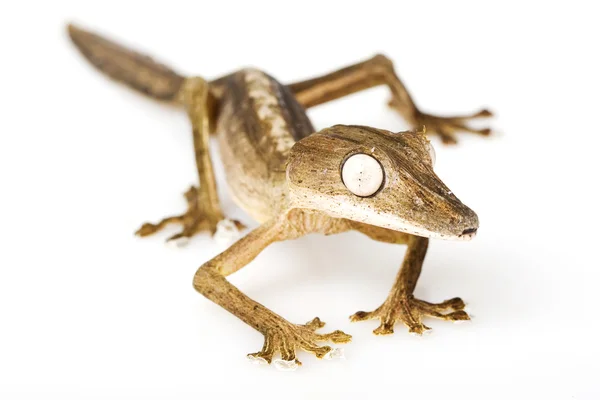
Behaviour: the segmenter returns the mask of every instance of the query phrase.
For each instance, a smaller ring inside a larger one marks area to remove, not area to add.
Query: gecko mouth
[[[468,228],[470,229],[466,229],[458,236],[460,240],[469,240],[473,238],[476,234],[477,230],[477,228]]]

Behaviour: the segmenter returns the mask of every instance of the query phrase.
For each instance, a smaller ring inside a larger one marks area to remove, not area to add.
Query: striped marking
[[[286,155],[295,142],[286,121],[282,115],[278,99],[273,92],[270,79],[261,71],[253,69],[249,69],[245,71],[244,79],[248,89],[248,96],[253,102],[255,108],[256,114],[261,122],[269,126],[269,134],[264,136],[263,140],[271,140],[276,151]]]

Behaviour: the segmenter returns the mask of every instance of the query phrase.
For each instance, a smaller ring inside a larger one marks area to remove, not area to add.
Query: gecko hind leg
[[[185,106],[193,128],[193,138],[196,161],[200,187],[192,187],[184,194],[188,204],[188,208],[185,214],[165,218],[156,224],[150,223],[144,223],[135,234],[143,237],[156,233],[169,224],[180,224],[183,228],[181,232],[170,237],[168,241],[178,240],[191,237],[199,232],[208,231],[215,235],[220,222],[225,219],[218,198],[215,177],[209,151],[209,140],[212,111],[210,107],[212,101],[209,88],[209,83],[201,78],[197,77],[187,79],[184,83],[179,96]],[[246,228],[241,222],[233,220],[233,225],[238,231]]]
[[[218,99],[214,92],[218,84],[207,82],[200,77],[187,77],[141,53],[121,45],[107,38],[72,25],[68,25],[69,36],[85,58],[106,75],[152,98],[185,107],[193,129],[193,139],[199,182],[198,187],[193,187],[185,193],[189,208],[185,214],[166,218],[156,224],[144,223],[136,233],[141,236],[153,234],[169,224],[179,224],[183,226],[182,231],[169,239],[188,238],[199,232],[207,230],[215,234],[219,223],[224,217],[220,207],[208,144],[210,132],[215,123]],[[244,227],[240,222],[234,221],[235,226],[238,230]]]
[[[153,234],[161,230],[170,224],[180,224],[183,228],[180,232],[168,238],[167,241],[177,241],[184,244],[186,239],[191,237],[203,231],[208,231],[215,235],[220,221],[224,221],[224,217],[220,210],[208,210],[202,205],[204,204],[200,190],[196,187],[192,186],[184,193],[187,203],[187,211],[183,214],[176,216],[167,217],[156,223],[144,223],[138,230],[136,234],[143,237]],[[237,230],[243,230],[246,226],[238,220],[231,220]]]
[[[452,144],[457,142],[455,132],[464,131],[486,136],[491,134],[490,128],[478,129],[473,128],[468,125],[469,120],[478,118],[491,117],[492,113],[488,110],[484,109],[470,115],[443,117],[422,112],[417,106],[403,83],[395,72],[392,61],[383,55],[378,55],[365,61],[313,79],[290,84],[289,87],[303,106],[308,108],[377,86],[386,85],[390,89],[392,96],[389,105],[399,113],[412,127],[417,129],[424,125],[430,134],[437,133],[445,144]]]

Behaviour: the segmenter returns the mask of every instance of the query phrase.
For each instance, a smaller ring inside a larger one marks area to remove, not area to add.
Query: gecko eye
[[[436,158],[436,154],[434,149],[431,143],[429,141],[428,146],[429,155],[430,157],[432,166],[435,166]]]
[[[383,169],[379,162],[374,158],[365,154],[356,154],[349,157],[342,166],[342,180],[345,186],[354,194],[361,197],[367,197],[372,195],[378,191],[382,185],[384,177]]]

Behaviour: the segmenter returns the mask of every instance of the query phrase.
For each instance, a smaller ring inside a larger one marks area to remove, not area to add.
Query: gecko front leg
[[[401,268],[396,278],[394,285],[387,298],[381,306],[372,312],[358,311],[350,317],[352,322],[374,319],[380,319],[381,325],[373,331],[378,335],[393,334],[395,323],[399,321],[405,324],[408,328],[410,333],[420,335],[431,329],[422,323],[422,317],[428,316],[451,321],[470,320],[469,315],[464,311],[465,303],[459,298],[455,298],[436,304],[417,299],[412,295],[421,272],[423,262],[428,246],[428,239],[376,227],[355,223],[355,228],[375,240],[399,244],[407,244],[408,248]]]
[[[291,323],[245,295],[224,278],[245,266],[272,242],[296,238],[302,235],[289,220],[289,214],[273,221],[265,223],[242,238],[225,251],[199,268],[194,277],[194,288],[209,299],[227,310],[264,335],[264,344],[261,351],[247,355],[253,361],[271,363],[275,354],[279,353],[282,358],[275,363],[280,367],[292,369],[301,364],[296,357],[296,350],[301,349],[315,354],[318,358],[322,358],[332,351],[331,347],[317,345],[321,341],[331,341],[335,343],[343,343],[351,341],[351,336],[338,330],[327,334],[316,333],[317,329],[323,327],[324,323],[317,317],[305,324]]]
[[[193,138],[195,154],[199,178],[199,188],[191,187],[185,194],[188,208],[185,214],[165,218],[157,223],[144,223],[135,234],[145,236],[155,233],[170,224],[180,224],[183,228],[181,232],[170,237],[169,241],[189,238],[202,231],[208,231],[214,234],[217,230],[218,224],[224,220],[217,193],[216,183],[209,151],[210,117],[210,96],[209,83],[201,78],[190,78],[185,81],[180,93],[183,103],[186,107],[193,129]],[[232,221],[238,230],[244,229],[244,225],[238,221]]]

